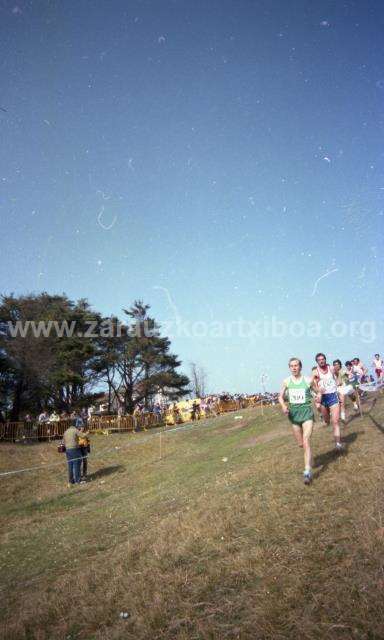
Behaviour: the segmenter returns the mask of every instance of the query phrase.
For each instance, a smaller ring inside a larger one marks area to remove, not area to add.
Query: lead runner
[[[312,379],[302,376],[302,363],[300,359],[293,357],[288,362],[291,375],[283,381],[279,397],[279,402],[285,415],[287,415],[292,424],[294,436],[299,446],[304,448],[304,463],[305,467],[303,475],[304,483],[308,486],[312,481],[312,455],[310,443],[310,439],[312,434],[314,415],[312,405],[311,386],[314,384]],[[286,394],[288,394],[288,404],[286,401]]]

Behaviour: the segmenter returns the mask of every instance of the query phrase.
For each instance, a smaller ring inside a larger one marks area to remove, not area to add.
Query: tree
[[[161,392],[172,400],[178,399],[188,392],[189,379],[177,372],[180,362],[176,356],[170,352],[170,340],[160,335],[159,327],[153,318],[148,315],[149,306],[138,300],[128,309],[123,310],[125,314],[129,319],[128,325],[122,327],[121,336],[109,340],[104,346],[100,356],[100,371],[104,370],[104,377],[113,393],[118,400],[124,412],[132,413],[136,405],[143,403],[146,408],[150,410],[155,395]]]
[[[56,339],[54,352],[56,359],[52,374],[52,389],[53,395],[52,400],[57,409],[69,411],[74,408],[80,408],[86,406],[93,397],[91,391],[98,378],[95,368],[97,351],[96,346],[97,337],[99,333],[100,326],[103,320],[100,314],[92,310],[90,306],[86,300],[79,300],[76,304],[72,304],[67,312],[67,321],[69,326],[76,327],[76,331],[71,335]],[[93,329],[90,336],[89,329]]]
[[[5,353],[0,352],[0,422],[4,422],[12,404],[12,391],[14,383],[14,372],[10,362]]]
[[[14,296],[3,296],[0,307],[0,324],[2,328],[0,339],[0,349],[8,375],[8,400],[11,420],[17,420],[23,411],[38,413],[44,408],[69,411],[87,403],[94,378],[93,362],[95,351],[93,339],[84,336],[90,322],[100,323],[100,315],[91,311],[87,302],[82,300],[77,303],[72,302],[65,295],[59,296],[42,293],[38,295]]]
[[[207,375],[205,369],[193,362],[190,363],[191,385],[191,389],[193,394],[195,398],[200,398],[206,395],[206,387]]]
[[[106,333],[101,332],[97,340],[97,346],[94,369],[99,381],[107,383],[108,413],[112,412],[112,405],[114,400],[122,406],[121,398],[119,394],[120,380],[117,364],[121,353],[122,333],[121,335],[122,328],[117,317],[113,316],[110,318],[104,318],[103,323],[108,322],[109,329]]]
[[[0,418],[6,414],[13,420],[18,420],[23,412],[37,414],[43,409],[69,412],[88,405],[101,394],[93,392],[96,385],[106,383],[108,387],[109,411],[113,400],[117,400],[123,410],[131,414],[137,403],[143,403],[147,409],[151,408],[155,394],[161,391],[172,399],[178,399],[188,392],[189,379],[177,372],[180,362],[175,354],[170,353],[170,340],[162,336],[154,319],[148,316],[149,306],[137,301],[124,313],[129,319],[128,326],[123,327],[116,317],[104,318],[98,312],[93,311],[86,300],[71,301],[64,295],[52,295],[42,293],[37,295],[13,296],[3,296],[0,305]]]

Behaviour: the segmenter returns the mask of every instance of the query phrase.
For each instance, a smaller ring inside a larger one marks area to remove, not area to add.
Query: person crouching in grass
[[[90,443],[89,432],[87,432],[85,427],[82,425],[79,429],[80,433],[78,441],[81,453],[80,468],[81,482],[85,482],[87,478],[88,464],[88,456],[90,452]]]
[[[304,484],[309,485],[312,481],[312,455],[310,441],[313,428],[314,414],[312,406],[311,386],[314,384],[311,378],[307,378],[302,375],[302,363],[300,359],[293,357],[288,362],[291,375],[283,381],[282,387],[279,397],[279,402],[284,413],[291,422],[294,436],[298,445],[304,449],[304,472],[303,476]]]

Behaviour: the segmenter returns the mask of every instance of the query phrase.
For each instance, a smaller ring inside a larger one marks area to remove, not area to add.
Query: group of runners
[[[326,357],[323,353],[318,353],[315,358],[316,364],[312,369],[312,375],[308,377],[302,375],[302,363],[299,358],[293,357],[289,360],[290,375],[283,382],[279,397],[279,402],[285,415],[287,415],[292,424],[294,436],[299,446],[304,448],[304,471],[303,478],[306,485],[310,484],[313,478],[312,469],[313,463],[310,439],[312,434],[314,420],[313,399],[325,425],[332,424],[336,452],[341,455],[345,449],[342,441],[340,421],[345,421],[346,417],[345,408],[347,396],[351,399],[354,411],[358,412],[360,408],[360,395],[359,384],[369,381],[368,370],[363,364],[358,357],[346,361],[343,369],[341,359],[334,360],[332,365],[328,365]],[[379,354],[375,354],[373,364],[378,382],[383,382],[384,378],[383,362]]]

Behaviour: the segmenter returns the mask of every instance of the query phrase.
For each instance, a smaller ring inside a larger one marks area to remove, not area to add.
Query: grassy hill
[[[310,488],[302,485],[302,451],[295,445],[289,425],[277,408],[268,408],[262,417],[259,409],[250,409],[191,425],[160,435],[158,431],[133,435],[93,436],[90,462],[91,481],[83,487],[67,489],[65,458],[56,452],[57,442],[27,446],[0,444],[1,471],[50,464],[46,469],[1,477],[1,638],[88,640],[147,639],[255,639],[260,640],[311,639],[384,639],[384,539],[383,498],[384,398],[364,404],[364,418],[353,416],[345,430],[348,453],[335,458],[330,430],[317,424],[313,439],[315,478]]]

